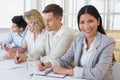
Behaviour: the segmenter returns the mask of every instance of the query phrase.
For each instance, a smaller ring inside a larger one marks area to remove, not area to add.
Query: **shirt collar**
[[[21,35],[21,37],[24,37],[27,32],[28,29],[26,27],[24,31]]]
[[[95,37],[88,51],[94,49],[94,46],[96,41],[96,37]],[[87,47],[86,40],[86,36],[83,41],[84,47],[85,50]]]
[[[58,31],[54,36],[61,36],[63,33],[65,29],[66,28],[62,25],[60,29]],[[50,35],[52,35],[52,31],[50,31]]]

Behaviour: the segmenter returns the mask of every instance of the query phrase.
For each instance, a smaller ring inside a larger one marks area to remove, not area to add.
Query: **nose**
[[[44,22],[46,27],[48,25],[48,21],[46,20]]]
[[[13,26],[10,27],[13,29]]]
[[[84,24],[84,28],[89,28],[89,24],[87,22]]]

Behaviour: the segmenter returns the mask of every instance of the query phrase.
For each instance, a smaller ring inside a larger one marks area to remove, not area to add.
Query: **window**
[[[0,15],[1,13],[0,18],[0,28],[10,28],[11,26],[11,18],[16,15],[22,15],[24,11],[24,0],[2,0],[0,3],[0,12],[1,10]]]
[[[104,29],[109,30],[120,30],[120,7],[119,3],[120,5],[120,0],[40,0],[41,2],[41,3],[40,7],[42,11],[43,9],[46,5],[51,3],[55,3],[59,5],[63,8],[64,11],[63,22],[65,26],[68,26],[74,29],[78,29],[77,20],[77,14],[80,8],[85,5],[88,4],[94,5],[97,8],[101,15],[102,19],[103,23],[102,21]]]
[[[42,11],[46,5],[50,4],[51,3],[55,3],[59,5],[63,8],[64,13],[63,18],[63,23],[64,25],[69,27],[73,29],[78,29],[77,20],[77,14],[80,8],[85,5],[88,4],[94,5],[98,10],[100,13],[102,17],[103,25],[104,29],[109,30],[120,30],[120,7],[119,3],[120,5],[120,0],[11,0],[9,3],[9,0],[2,0],[0,4],[1,15],[0,16],[0,28],[10,28],[11,26],[11,18],[16,15],[20,15],[24,13],[24,11],[27,11],[34,8],[39,10],[41,13]]]

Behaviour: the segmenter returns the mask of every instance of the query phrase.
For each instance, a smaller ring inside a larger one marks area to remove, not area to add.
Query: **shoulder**
[[[96,40],[96,46],[102,47],[100,48],[102,49],[108,46],[115,46],[115,40],[113,38],[103,34],[99,33],[97,33]]]
[[[9,31],[8,34],[8,36],[15,37],[13,36],[18,36],[18,33],[17,32]]]
[[[101,42],[108,43],[115,43],[115,40],[113,38],[103,34],[99,33],[101,41]]]
[[[46,38],[49,33],[49,31],[44,29],[39,35],[39,38],[43,39],[47,39]]]
[[[74,30],[68,27],[64,26],[62,26],[62,31],[61,29],[62,33],[61,35],[64,36],[72,37],[70,36],[75,37],[75,33]]]
[[[27,38],[31,36],[30,35],[33,33],[31,32],[28,30],[27,29],[26,36]]]
[[[83,40],[85,36],[84,33],[80,32],[80,33],[76,35],[75,40],[79,42],[79,41]]]

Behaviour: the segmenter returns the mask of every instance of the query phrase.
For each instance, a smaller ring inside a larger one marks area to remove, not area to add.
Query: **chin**
[[[48,31],[53,31],[49,28],[47,28]]]

